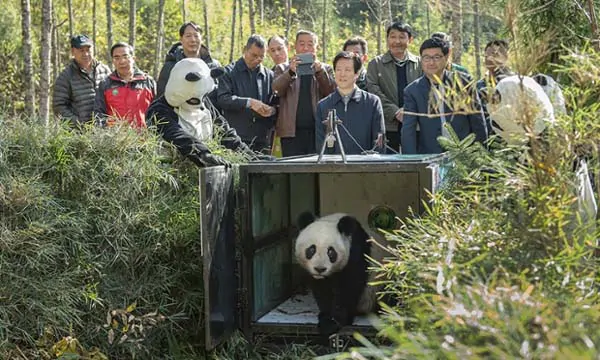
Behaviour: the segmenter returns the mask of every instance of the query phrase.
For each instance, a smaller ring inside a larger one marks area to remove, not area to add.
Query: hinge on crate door
[[[329,343],[331,348],[336,352],[340,352],[344,351],[347,345],[347,341],[346,341],[337,333],[335,333],[329,336]]]
[[[238,298],[237,304],[237,308],[245,311],[248,307],[248,293],[247,288],[238,288],[237,291],[237,300]]]

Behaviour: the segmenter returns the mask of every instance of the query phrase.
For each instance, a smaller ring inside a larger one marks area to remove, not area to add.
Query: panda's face
[[[332,220],[328,219],[319,219],[309,225],[300,232],[296,241],[295,250],[295,256],[299,264],[315,279],[322,279],[342,270],[348,262],[348,256],[350,252],[351,239],[338,231],[337,226],[337,219]]]

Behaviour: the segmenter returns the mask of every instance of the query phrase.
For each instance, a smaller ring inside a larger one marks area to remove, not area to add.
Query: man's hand
[[[313,65],[314,73],[319,72],[323,69],[322,67],[322,63],[315,57]]]
[[[228,167],[232,166],[231,165],[228,161],[221,157],[220,156],[209,153],[202,153],[200,156],[200,160],[204,167],[220,166],[221,165]]]
[[[378,135],[375,141],[375,146],[380,148],[383,147],[383,141],[384,137],[383,134],[378,134]]]
[[[401,123],[403,122],[403,118],[404,110],[405,109],[401,108],[396,112],[395,116],[396,120]]]
[[[262,161],[274,161],[278,159],[274,156],[262,154],[259,153],[254,156],[253,160]]]
[[[276,110],[275,108],[264,103],[259,100],[254,99],[250,99],[250,109],[257,113],[263,117],[269,117],[275,114]]]
[[[294,73],[296,73],[297,67],[297,65],[302,61],[296,56],[295,56],[289,59],[289,70],[290,70]]]

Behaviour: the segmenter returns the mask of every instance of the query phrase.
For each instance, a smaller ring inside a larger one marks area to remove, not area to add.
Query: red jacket
[[[111,120],[117,120],[122,119],[127,120],[132,127],[137,128],[141,128],[146,126],[145,119],[145,113],[156,94],[156,84],[154,79],[150,76],[136,69],[131,81],[127,82],[121,79],[115,71],[104,80],[99,86],[95,100],[94,112],[97,119],[103,124]]]

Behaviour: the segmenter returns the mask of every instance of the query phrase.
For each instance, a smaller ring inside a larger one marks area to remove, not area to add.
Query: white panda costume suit
[[[198,166],[203,167],[222,165],[228,165],[227,161],[220,157],[211,153],[204,142],[213,138],[216,127],[220,128],[222,138],[220,143],[228,149],[241,151],[248,154],[253,158],[264,159],[265,157],[255,153],[240,139],[235,130],[229,126],[226,120],[211,103],[207,96],[215,87],[215,78],[223,74],[222,68],[210,70],[207,64],[199,58],[184,58],[175,64],[171,72],[163,95],[154,100],[146,112],[147,126],[155,126],[164,139],[174,144],[182,155],[186,156]]]
[[[525,124],[530,122],[530,130],[535,136],[539,136],[546,128],[553,125],[555,121],[553,105],[541,86],[532,78],[532,77],[517,75],[513,75],[504,78],[497,83],[492,100],[488,105],[488,110],[490,117],[493,121],[492,130],[509,144],[523,144],[528,141],[527,130]]]

